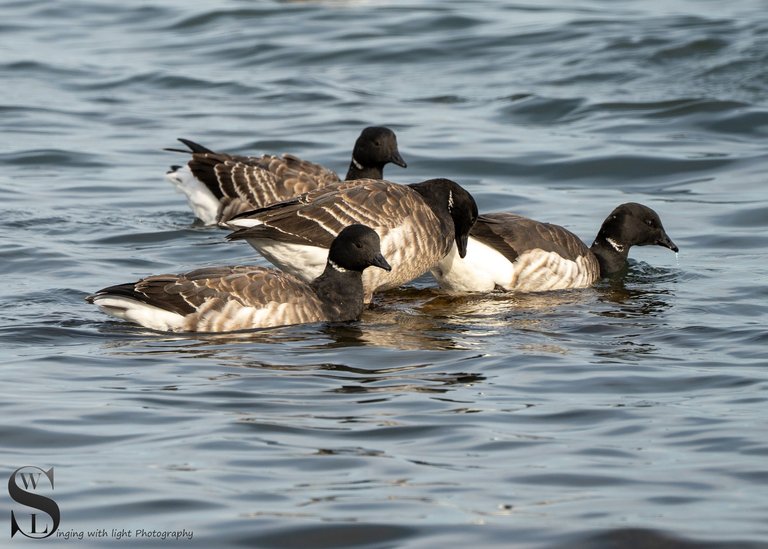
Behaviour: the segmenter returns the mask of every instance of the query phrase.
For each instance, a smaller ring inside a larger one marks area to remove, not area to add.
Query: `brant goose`
[[[239,213],[264,207],[270,204],[290,199],[303,193],[341,181],[336,173],[320,165],[286,154],[281,157],[270,155],[254,157],[217,153],[187,139],[180,139],[190,150],[170,149],[166,150],[193,154],[191,160],[183,166],[172,166],[166,177],[185,195],[196,216],[206,224],[214,224],[224,222]],[[395,133],[387,127],[367,127],[361,133],[355,143],[349,168],[345,180],[353,180],[365,178],[382,179],[384,166],[390,162],[404,168],[408,166],[399,153]]]
[[[112,316],[131,321],[155,330],[197,332],[220,332],[326,321],[344,321],[358,319],[363,309],[362,272],[371,265],[389,271],[391,267],[381,254],[379,236],[369,227],[356,224],[345,227],[331,243],[324,272],[308,283],[276,270],[253,266],[215,267],[203,268],[179,275],[155,275],[135,282],[108,287],[88,296],[86,300]]]
[[[495,213],[480,216],[470,234],[466,257],[462,259],[450,252],[432,271],[442,288],[454,291],[485,291],[500,290],[528,292],[587,287],[602,277],[610,276],[626,271],[629,249],[635,245],[659,245],[677,252],[678,248],[667,235],[657,213],[646,206],[635,203],[626,203],[615,208],[603,223],[590,249],[575,235],[561,226],[540,222],[511,213]]]
[[[231,240],[246,240],[274,265],[305,280],[311,280],[322,271],[327,250],[332,240],[343,227],[351,223],[361,223],[372,227],[381,237],[383,252],[394,266],[391,272],[366,271],[363,276],[366,303],[370,302],[374,292],[394,288],[413,280],[433,267],[453,249],[459,257],[464,257],[470,230],[479,213],[472,195],[455,182],[447,179],[434,179],[411,185],[401,185],[383,180],[364,179],[331,185],[300,196],[295,199],[243,214],[229,221],[228,226],[238,230],[227,237]]]

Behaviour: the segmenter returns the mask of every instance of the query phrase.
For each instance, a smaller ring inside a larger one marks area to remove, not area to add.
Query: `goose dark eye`
[[[361,249],[363,247],[361,243],[357,242],[355,242],[354,245],[357,249]]]
[[[655,224],[653,220],[652,219],[648,219],[647,218],[646,223],[649,227],[654,228],[655,226]]]

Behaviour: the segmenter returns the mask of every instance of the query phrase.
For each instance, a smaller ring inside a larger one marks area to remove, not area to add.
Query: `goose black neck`
[[[449,209],[449,196],[450,190],[446,186],[437,184],[440,180],[430,180],[419,183],[409,184],[411,188],[421,195],[425,202],[440,219],[451,220],[451,215]]]
[[[370,179],[383,179],[383,164],[372,167],[362,165],[353,157],[346,175],[345,180]]]
[[[328,320],[333,322],[352,320],[359,318],[363,310],[363,294],[362,272],[343,269],[328,262],[323,273],[312,282],[311,286],[322,302]]]
[[[450,189],[440,183],[445,180],[428,180],[423,182],[407,185],[421,195],[424,201],[437,217],[440,223],[440,230],[441,234],[445,235],[447,240],[453,240],[455,233],[455,226],[453,218],[449,209]]]
[[[597,259],[599,264],[601,277],[607,277],[624,272],[628,266],[627,260],[630,246],[621,244],[607,237],[601,232],[595,240],[590,249]]]

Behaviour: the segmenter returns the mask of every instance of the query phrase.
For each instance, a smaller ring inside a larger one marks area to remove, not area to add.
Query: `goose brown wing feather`
[[[333,238],[347,225],[358,223],[370,226],[384,237],[385,231],[398,227],[404,218],[426,216],[434,223],[434,215],[418,194],[409,187],[380,180],[363,179],[328,186],[303,195],[300,200],[288,203],[283,207],[274,208],[253,214],[263,224],[238,231],[229,236],[233,239],[268,238],[278,236],[283,240],[324,247],[329,247]]]
[[[200,269],[178,276],[173,281],[167,278],[149,277],[141,281],[142,289],[157,284],[163,285],[161,291],[166,295],[178,294],[193,307],[198,308],[207,300],[212,299],[225,301],[234,299],[244,306],[253,307],[263,306],[273,302],[282,303],[296,303],[307,298],[308,285],[285,273],[257,266],[231,266],[226,267],[213,267]]]
[[[182,315],[185,319],[185,329],[200,331],[226,331],[318,321],[325,319],[325,312],[321,300],[307,284],[286,273],[255,266],[237,266],[203,268],[180,275],[156,275],[145,278],[135,283],[119,285],[102,290],[96,295],[110,295],[126,297]]]
[[[528,250],[540,249],[546,252],[555,252],[564,259],[575,260],[581,256],[587,255],[589,251],[586,245],[574,234],[561,226],[537,221],[516,214],[505,212],[481,215],[471,231],[471,236],[477,239],[505,256],[509,261],[514,262],[520,255]]]
[[[256,209],[339,181],[338,174],[317,164],[299,159],[291,155],[251,157],[209,152],[194,153],[188,164],[194,176],[199,180],[227,207],[231,204],[239,204],[235,207],[230,207],[231,216],[250,209]],[[222,214],[222,219],[229,219]]]

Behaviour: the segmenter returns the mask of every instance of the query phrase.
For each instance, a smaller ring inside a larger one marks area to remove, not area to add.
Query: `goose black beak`
[[[657,245],[667,248],[675,252],[679,251],[677,245],[664,233],[661,238],[656,241]]]
[[[407,164],[400,154],[399,151],[395,151],[392,155],[390,159],[390,162],[394,164],[403,168],[407,168]]]
[[[389,272],[393,269],[385,259],[381,253],[375,255],[372,261],[371,265],[378,267],[385,270]]]
[[[461,235],[456,237],[456,241],[459,255],[462,259],[466,256],[467,252],[468,239],[469,235]]]

